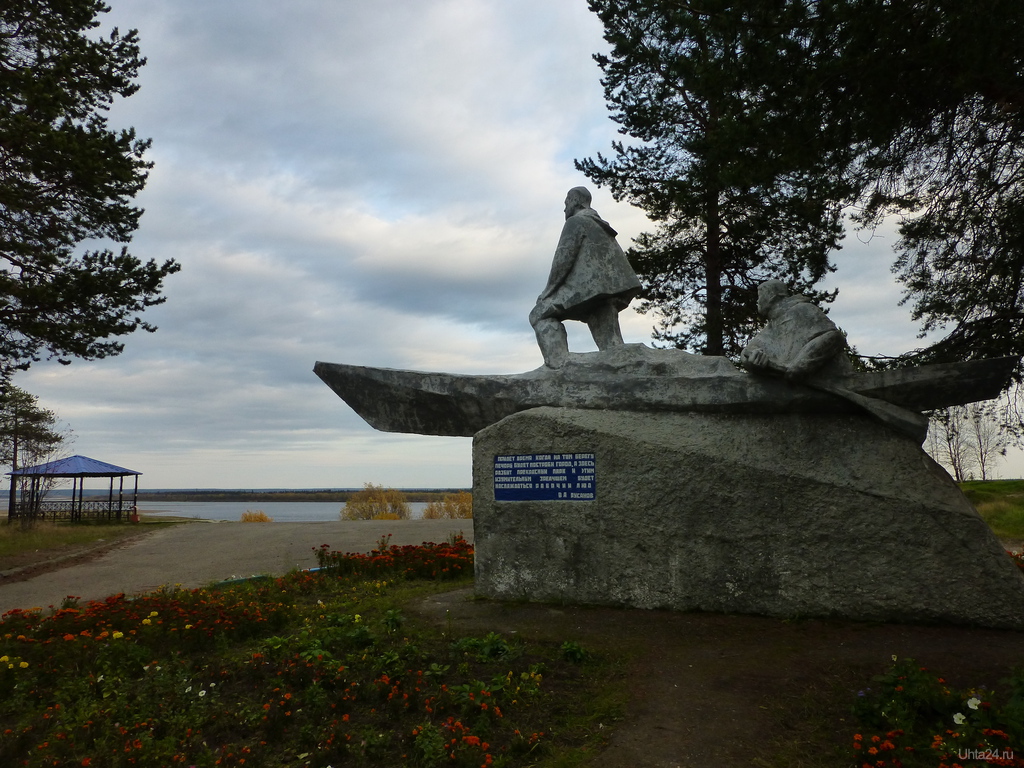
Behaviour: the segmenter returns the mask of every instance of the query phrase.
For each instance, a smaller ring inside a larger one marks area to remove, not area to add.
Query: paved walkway
[[[471,542],[473,534],[472,520],[409,520],[282,523],[190,523],[163,528],[114,548],[90,561],[69,566],[20,582],[0,583],[0,615],[15,608],[30,609],[59,605],[67,595],[79,596],[84,601],[104,598],[120,592],[134,594],[151,591],[163,585],[179,584],[185,587],[199,587],[216,581],[259,574],[281,575],[292,569],[316,567],[314,549],[325,543],[334,551],[367,552],[374,548],[382,536],[392,533],[390,543],[399,545],[446,541],[450,534],[462,533]]]

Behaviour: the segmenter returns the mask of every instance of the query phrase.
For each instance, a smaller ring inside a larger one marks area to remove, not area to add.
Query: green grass
[[[81,524],[59,523],[38,523],[25,529],[19,524],[0,523],[0,557],[9,557],[39,550],[56,550],[89,544],[103,540],[110,541],[139,532],[139,527],[127,524]]]
[[[961,483],[960,488],[993,530],[998,537],[1005,539],[1024,539],[1024,480],[994,480],[990,481],[973,481]]]

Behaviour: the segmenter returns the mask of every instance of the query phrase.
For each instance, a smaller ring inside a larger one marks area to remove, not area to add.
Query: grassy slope
[[[175,522],[160,521],[141,525],[121,524],[79,524],[42,522],[25,528],[18,524],[8,524],[0,521],[0,570],[35,564],[88,549],[95,544],[100,545],[139,535],[158,527],[175,524]]]
[[[136,532],[134,528],[123,524],[113,525],[61,525],[50,523],[40,523],[24,529],[19,525],[0,525],[0,557],[8,556],[27,551],[50,549],[59,549],[66,546],[77,546],[105,540],[107,541]]]
[[[1024,480],[993,480],[989,481],[972,481],[959,484],[962,490],[981,515],[1000,539],[1024,539]]]

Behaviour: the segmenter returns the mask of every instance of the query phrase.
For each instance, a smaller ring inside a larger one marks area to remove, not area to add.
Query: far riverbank
[[[300,502],[345,503],[352,496],[363,489],[272,490],[200,489],[170,489],[154,491],[139,491],[137,498],[140,502],[201,502],[205,503],[220,502]],[[423,503],[440,500],[446,495],[471,490],[462,488],[451,489],[399,489],[410,502]]]
[[[138,506],[140,513],[150,519],[173,518],[182,518],[215,521],[239,521],[245,511],[262,511],[276,522],[339,522],[343,502],[290,501],[255,502],[247,501],[144,501],[140,499]],[[421,519],[427,502],[410,502],[410,519]]]

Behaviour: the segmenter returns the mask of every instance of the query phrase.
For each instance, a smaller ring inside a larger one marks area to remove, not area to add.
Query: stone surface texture
[[[789,616],[833,616],[867,620],[939,622],[1024,629],[1024,578],[947,473],[910,440],[863,416],[835,414],[744,415],[699,413],[649,413],[544,407],[515,414],[478,433],[474,440],[474,517],[477,594],[493,598]],[[597,501],[494,502],[493,459],[495,454],[595,452]]]
[[[863,410],[841,397],[777,377],[754,375],[739,369],[725,357],[700,356],[673,349],[653,349],[641,344],[628,344],[601,351],[570,354],[563,366],[555,370],[545,366],[529,372],[512,375],[465,375],[366,367],[317,361],[313,371],[375,429],[420,434],[470,436],[514,413],[542,406],[637,411],[686,411],[763,414],[801,411],[819,413],[856,412]],[[1014,357],[855,374],[833,380],[845,389],[914,410],[931,409],[996,397],[1003,390],[1017,361]]]

